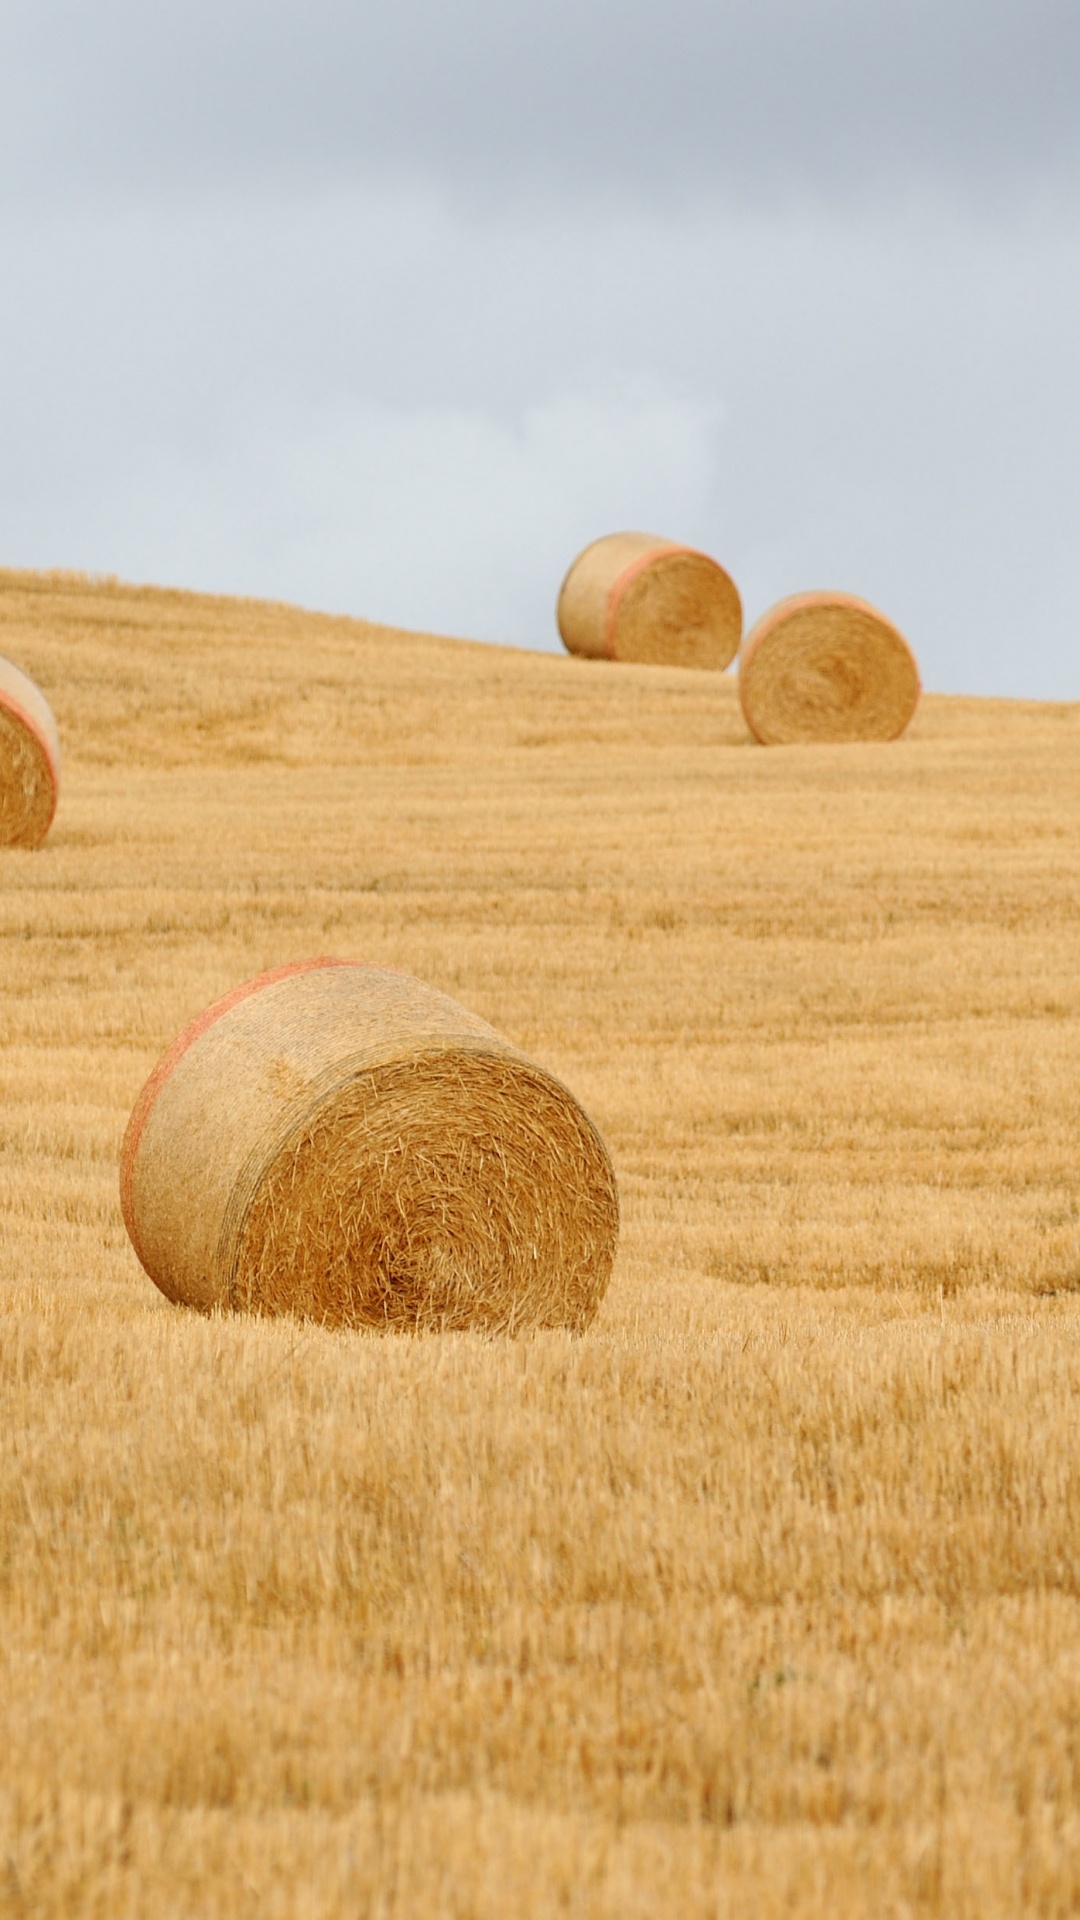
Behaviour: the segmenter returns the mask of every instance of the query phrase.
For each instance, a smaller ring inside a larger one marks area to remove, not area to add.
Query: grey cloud
[[[1075,169],[1079,147],[1080,11],[1073,0],[736,0],[564,0],[514,7],[501,0],[398,0],[392,7],[335,0],[192,0],[149,7],[137,0],[86,7],[81,0],[38,0],[0,14],[9,182],[22,193],[59,180],[189,188],[204,180],[408,174],[488,196],[523,182],[540,191],[669,196],[855,195],[940,180],[975,198],[1013,192],[1026,179]]]
[[[736,572],[751,614],[784,592],[843,585],[883,605],[910,632],[930,686],[1078,697],[1074,609],[1080,394],[1074,336],[1080,301],[1080,116],[1074,115],[1080,14],[1074,0],[851,0],[586,4],[515,8],[489,0],[362,7],[323,0],[138,0],[0,0],[0,559],[13,564],[83,566],[196,587],[269,593],[398,622],[554,646],[553,591],[575,548],[613,525],[638,523],[710,547]]]
[[[930,686],[1075,697],[1080,693],[1072,611],[1080,406],[1074,349],[1080,258],[1071,222],[1051,216],[1019,226],[959,222],[947,207],[879,215],[606,217],[586,207],[523,227],[514,216],[467,217],[420,193],[367,187],[332,196],[251,196],[25,219],[0,228],[0,251],[20,298],[0,309],[0,524],[6,561],[78,565],[192,586],[268,593],[390,620],[536,645],[556,645],[551,603],[575,547],[613,525],[638,523],[706,545],[732,566],[752,614],[780,594],[813,585],[846,586],[883,605],[912,636]]]

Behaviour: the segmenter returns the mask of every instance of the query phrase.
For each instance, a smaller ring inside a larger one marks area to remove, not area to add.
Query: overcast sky
[[[553,598],[575,550],[600,532],[635,525],[706,546],[734,572],[751,618],[782,593],[841,586],[875,600],[906,630],[931,688],[1080,698],[1080,0],[575,0],[400,0],[377,9],[358,0],[0,0],[0,564],[79,567],[164,583],[272,595],[406,625],[554,647]]]

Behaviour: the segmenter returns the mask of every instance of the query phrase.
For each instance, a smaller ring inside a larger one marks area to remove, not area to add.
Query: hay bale
[[[764,614],[749,634],[739,661],[739,695],[750,732],[764,744],[888,741],[901,735],[913,716],[920,693],[919,673],[913,654],[897,628],[869,604],[843,593],[813,592],[783,600]]]
[[[32,680],[8,659],[0,657],[0,847],[36,847],[44,840],[55,814],[59,791],[60,747],[56,721],[44,696]]]
[[[150,1077],[131,1115],[120,1161],[124,1222],[143,1267],[169,1299],[207,1311],[220,1308],[309,1317],[326,1324],[514,1330],[528,1326],[584,1327],[594,1315],[610,1278],[618,1230],[618,1193],[605,1143],[569,1091],[469,1011],[408,975],[352,962],[318,959],[260,975],[205,1011],[181,1034]]]
[[[725,570],[707,554],[642,532],[606,535],[583,550],[565,578],[557,603],[558,628],[567,650],[583,657],[722,670],[735,658],[742,630],[742,610],[739,592]]]

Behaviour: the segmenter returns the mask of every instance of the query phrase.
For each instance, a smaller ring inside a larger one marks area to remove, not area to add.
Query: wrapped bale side
[[[743,711],[752,736],[762,744],[831,743],[893,740],[903,733],[915,712],[921,689],[915,657],[899,630],[875,608],[851,595],[816,591],[787,599],[768,610],[748,635],[739,660],[739,691]]]
[[[319,959],[260,975],[206,1011],[182,1033],[147,1082],[130,1118],[121,1158],[121,1200],[128,1233],[148,1275],[171,1300],[198,1308],[293,1314],[336,1326],[472,1328],[510,1332],[530,1326],[584,1328],[594,1315],[610,1278],[618,1232],[618,1189],[601,1135],[566,1088],[468,1010],[408,975],[359,963]]]
[[[629,662],[723,670],[738,652],[742,628],[742,604],[733,580],[715,560],[691,548],[643,532],[606,535],[583,550],[565,578],[557,604],[558,627],[567,650],[580,656]]]
[[[48,702],[33,681],[12,662],[0,656],[0,847],[36,848],[44,839],[54,818],[59,794],[60,746],[56,722]]]

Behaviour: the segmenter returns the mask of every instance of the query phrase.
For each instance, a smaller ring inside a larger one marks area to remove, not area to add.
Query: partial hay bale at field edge
[[[207,1311],[217,1308],[306,1317],[328,1325],[516,1331],[531,1327],[584,1328],[594,1316],[610,1279],[618,1232],[618,1196],[611,1162],[599,1133],[567,1089],[475,1015],[411,976],[357,962],[316,959],[263,974],[217,1002],[183,1031],[147,1082],[129,1120],[121,1158],[121,1202],[128,1233],[146,1273],[171,1300]]]
[[[736,656],[742,631],[742,602],[733,580],[715,560],[697,550],[644,532],[607,535],[586,547],[571,566],[558,596],[557,613],[558,628],[567,650],[579,656],[637,663],[724,670]]]
[[[45,839],[55,814],[59,792],[60,746],[56,722],[48,703],[36,684],[11,661],[0,656],[0,847],[36,848]]]
[[[921,690],[915,657],[899,630],[871,605],[848,594],[814,591],[787,599],[768,609],[749,634],[739,661],[739,691],[743,711],[753,737],[763,744],[799,744],[894,740],[904,732],[916,709]]]

